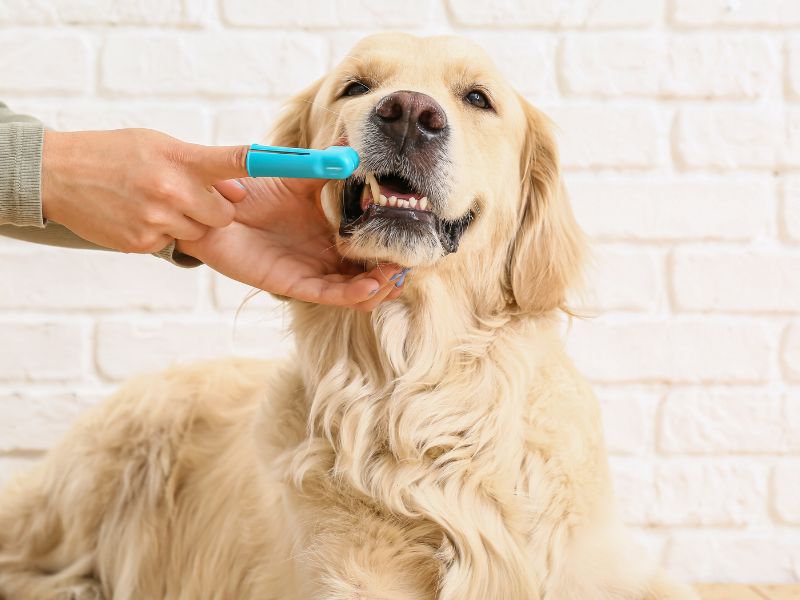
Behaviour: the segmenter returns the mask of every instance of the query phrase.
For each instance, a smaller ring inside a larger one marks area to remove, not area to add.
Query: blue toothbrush
[[[249,177],[276,177],[299,178],[344,179],[350,176],[358,166],[360,161],[358,154],[353,148],[346,146],[332,146],[323,150],[267,146],[252,143],[247,155],[246,166]]]

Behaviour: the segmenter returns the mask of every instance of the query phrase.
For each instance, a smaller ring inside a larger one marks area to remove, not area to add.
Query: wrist
[[[60,202],[60,194],[58,190],[60,177],[59,175],[62,140],[62,133],[45,130],[43,139],[41,169],[41,176],[40,193],[43,219],[59,221],[57,216]]]

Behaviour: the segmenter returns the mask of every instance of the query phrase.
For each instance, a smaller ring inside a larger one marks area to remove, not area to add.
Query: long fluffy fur
[[[133,599],[342,600],[687,600],[695,597],[689,589],[670,580],[632,545],[615,515],[597,401],[563,352],[555,310],[565,307],[566,292],[579,275],[583,242],[561,188],[556,148],[543,117],[525,103],[527,130],[521,154],[522,184],[506,191],[520,199],[515,231],[493,237],[494,250],[461,248],[458,257],[411,282],[403,300],[385,304],[371,314],[296,303],[290,304],[298,355],[282,364],[225,360],[143,377],[126,384],[117,395],[85,416],[38,468],[15,479],[0,495],[0,597],[8,599]],[[279,124],[275,143],[302,146],[313,140],[312,103],[318,84],[300,96]]]

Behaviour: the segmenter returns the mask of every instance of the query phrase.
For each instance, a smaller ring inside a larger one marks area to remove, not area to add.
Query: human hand
[[[397,265],[381,264],[366,274],[361,267],[344,260],[336,250],[330,225],[320,207],[320,192],[326,181],[297,179],[259,178],[242,180],[247,190],[246,197],[235,206],[235,220],[226,227],[209,229],[202,238],[195,240],[179,240],[176,247],[180,252],[196,257],[222,274],[260,289],[308,302],[349,307],[367,311],[376,307],[381,301],[395,299],[404,289],[395,285],[402,277],[395,277],[402,270]]]
[[[126,252],[155,252],[169,245],[173,239],[195,240],[202,237],[210,227],[226,227],[234,218],[233,202],[241,200],[246,193],[229,179],[246,175],[245,161],[248,146],[212,147],[186,143],[161,133],[145,129],[123,129],[111,131],[46,132],[43,145],[41,191],[43,216],[65,226],[81,237],[102,246]]]

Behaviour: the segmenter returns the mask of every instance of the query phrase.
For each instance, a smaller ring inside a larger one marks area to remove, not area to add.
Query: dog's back
[[[276,494],[258,467],[252,426],[272,365],[261,361],[229,360],[174,369],[162,374],[137,378],[124,386],[116,395],[90,411],[37,469],[12,481],[0,498],[0,598],[38,600],[112,597],[118,600],[152,598],[270,598],[263,591],[280,589],[269,568],[282,536],[267,528],[280,522],[266,517],[275,511]]]

